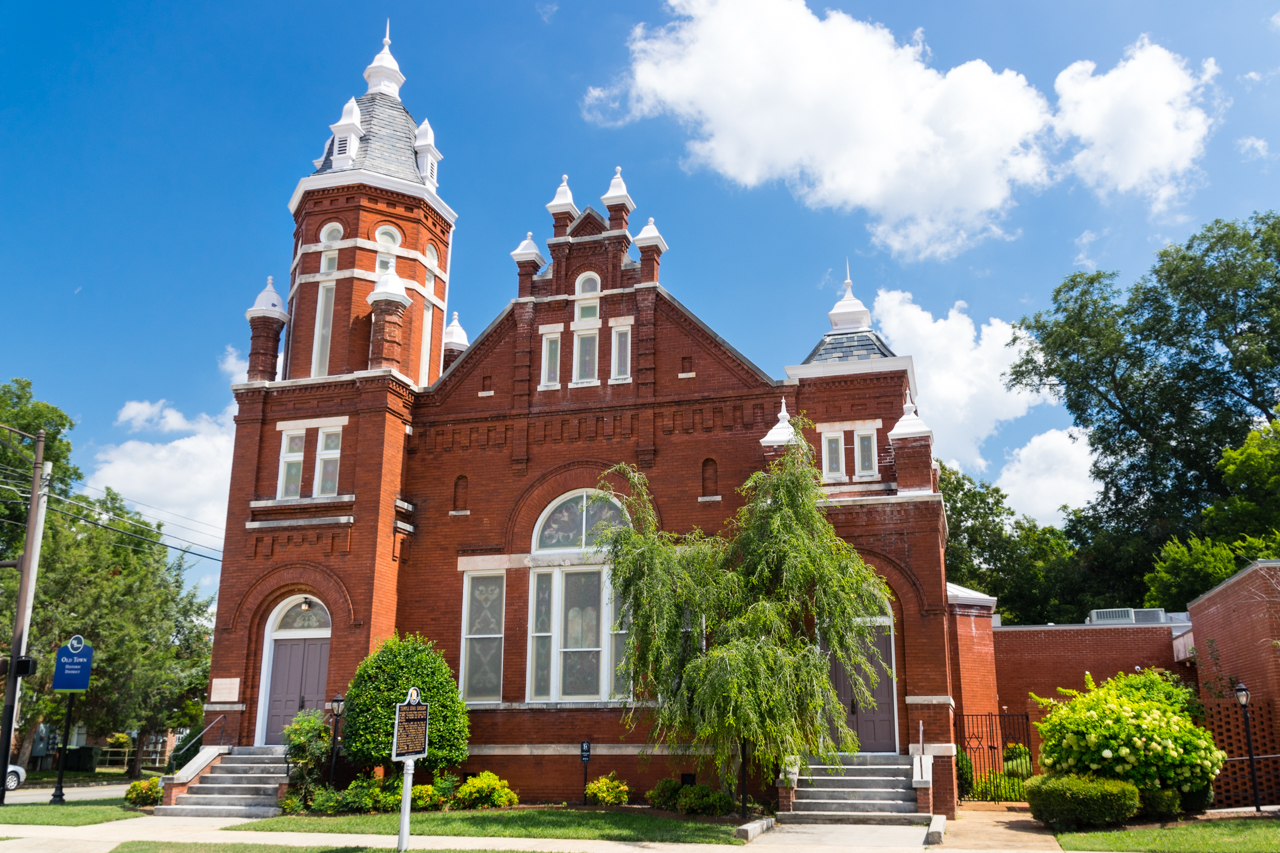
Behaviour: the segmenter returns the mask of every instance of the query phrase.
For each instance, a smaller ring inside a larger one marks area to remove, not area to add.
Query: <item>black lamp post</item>
[[[330,780],[330,787],[334,787],[334,782],[339,725],[340,719],[343,715],[345,708],[345,700],[342,694],[338,694],[332,699],[330,704],[332,716],[331,757]]]
[[[1256,812],[1261,813],[1260,801],[1257,778],[1255,756],[1251,733],[1251,716],[1248,708],[1250,693],[1244,684],[1238,682],[1235,688],[1236,697],[1244,712],[1247,745],[1249,756],[1252,785]]]

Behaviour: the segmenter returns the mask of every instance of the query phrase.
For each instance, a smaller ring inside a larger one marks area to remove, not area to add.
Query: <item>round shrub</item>
[[[615,771],[611,771],[607,776],[602,776],[587,784],[585,792],[587,804],[610,805],[622,805],[628,802],[630,793],[628,783],[624,780],[618,780]]]
[[[331,729],[325,718],[324,712],[317,709],[301,710],[282,731],[290,772],[290,782],[300,790],[304,799],[327,778],[331,764]]]
[[[1050,774],[1088,774],[1096,777],[1126,780],[1143,789],[1165,788],[1185,793],[1211,785],[1227,755],[1214,747],[1211,733],[1193,723],[1190,710],[1194,698],[1187,689],[1150,670],[1137,674],[1120,674],[1098,686],[1086,675],[1087,692],[1062,691],[1075,697],[1064,704],[1035,697],[1049,712],[1043,722],[1037,723],[1043,742],[1039,763]]]
[[[1085,826],[1105,826],[1119,824],[1136,814],[1140,805],[1138,789],[1132,783],[1124,781],[1093,779],[1070,775],[1032,777],[1024,785],[1025,796],[1035,819],[1058,829],[1066,829]]]
[[[143,780],[139,780],[131,783],[125,795],[126,802],[136,807],[157,805],[161,802],[163,794],[159,779],[154,777]]]
[[[466,708],[460,697],[457,682],[447,663],[430,641],[416,635],[393,635],[359,665],[347,693],[345,721],[342,732],[343,751],[357,764],[391,767],[391,750],[396,704],[404,702],[410,687],[419,687],[423,702],[429,703],[428,755],[416,765],[430,771],[457,765],[466,760],[469,728]]]
[[[1140,806],[1139,815],[1144,818],[1161,821],[1172,819],[1180,814],[1182,810],[1181,799],[1177,790],[1161,789],[1143,789],[1140,793]]]
[[[653,789],[645,793],[645,800],[656,809],[676,812],[679,795],[683,786],[679,780],[669,777],[659,780]]]
[[[461,809],[480,809],[497,808],[518,805],[518,798],[515,792],[511,790],[507,781],[488,771],[484,771],[466,780],[460,784],[453,798],[453,807]]]
[[[1193,814],[1204,813],[1214,802],[1214,792],[1212,784],[1198,789],[1193,789],[1180,795],[1182,808],[1186,813]]]
[[[974,786],[974,771],[972,762],[964,752],[957,751],[957,776],[958,794],[961,799],[966,798],[972,793]]]
[[[734,808],[734,800],[723,792],[715,790],[703,784],[685,786],[681,789],[677,798],[677,811],[690,815],[705,815],[716,816],[730,813]]]
[[[414,785],[411,790],[411,809],[416,810],[441,810],[447,801],[438,793],[432,784]]]

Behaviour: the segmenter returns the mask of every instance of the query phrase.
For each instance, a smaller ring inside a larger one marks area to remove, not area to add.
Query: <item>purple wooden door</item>
[[[883,662],[883,671],[879,672],[879,682],[871,691],[875,704],[874,709],[855,706],[852,688],[842,666],[836,661],[832,660],[832,679],[838,696],[847,709],[847,725],[857,734],[860,752],[896,752],[897,744],[894,726],[894,710],[896,695],[892,664],[892,635],[887,628],[876,638],[876,645]]]
[[[268,706],[265,744],[272,745],[282,743],[282,731],[301,709],[322,709],[324,705],[330,640],[326,639],[281,639],[275,641]]]

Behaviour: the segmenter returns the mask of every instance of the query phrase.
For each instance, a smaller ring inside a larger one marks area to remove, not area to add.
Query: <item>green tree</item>
[[[455,766],[466,760],[469,729],[467,710],[459,695],[457,679],[432,642],[411,633],[405,636],[393,635],[359,665],[347,692],[345,718],[341,735],[343,752],[356,764],[392,767],[391,753],[396,703],[404,702],[410,688],[418,687],[424,702],[429,703],[428,755],[415,766],[433,771]]]
[[[683,537],[661,530],[644,475],[624,464],[606,473],[626,480],[626,494],[618,494],[631,523],[604,531],[596,541],[609,561],[613,593],[629,627],[622,674],[630,677],[639,700],[628,709],[627,722],[634,727],[642,718],[650,725],[649,739],[697,760],[712,760],[724,778],[731,775],[745,742],[750,745],[750,761],[761,774],[772,774],[793,757],[856,750],[856,736],[846,725],[846,713],[831,682],[832,657],[847,671],[857,702],[872,705],[869,687],[885,674],[874,644],[878,629],[871,618],[889,613],[889,587],[831,527],[818,503],[823,496],[810,445],[799,440],[777,461],[752,475],[739,490],[747,500],[723,537],[693,532]],[[798,429],[809,426],[801,417],[790,422]]]
[[[1238,569],[1236,553],[1227,544],[1191,535],[1185,545],[1177,539],[1170,540],[1162,549],[1153,569],[1145,578],[1148,589],[1144,602],[1147,607],[1161,607],[1169,611],[1185,611],[1189,602],[1234,574]]]
[[[10,383],[0,385],[0,424],[34,436],[42,428],[46,433],[44,459],[53,463],[51,489],[55,494],[70,495],[72,484],[81,478],[81,472],[70,461],[72,446],[67,435],[74,425],[71,418],[55,406],[35,399],[30,380],[14,378]],[[32,484],[32,456],[35,447],[30,441],[19,444],[17,436],[0,430],[0,439],[24,448],[25,454],[0,442],[0,560],[14,560],[23,548],[26,520],[26,496]]]
[[[1241,446],[1226,448],[1217,467],[1230,494],[1216,500],[1204,510],[1204,526],[1207,533],[1224,542],[1234,542],[1246,536],[1261,536],[1280,529],[1280,423],[1273,422],[1250,432]]]
[[[1110,577],[1117,597],[1111,604],[1137,603],[1158,550],[1171,538],[1199,531],[1201,509],[1230,493],[1223,475],[1214,465],[1223,447],[1240,445],[1258,419],[1272,420],[1280,382],[1280,216],[1267,212],[1243,221],[1214,221],[1183,244],[1161,249],[1151,272],[1122,293],[1115,272],[1075,273],[1054,290],[1052,309],[1020,320],[1014,340],[1027,346],[1008,374],[1008,386],[1054,394],[1088,434],[1094,457],[1092,473],[1102,486],[1098,499],[1069,518],[1064,531],[1075,544],[1082,572],[1094,578]]]

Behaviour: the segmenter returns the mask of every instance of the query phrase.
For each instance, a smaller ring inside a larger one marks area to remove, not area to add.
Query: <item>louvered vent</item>
[[[1090,624],[1133,624],[1135,620],[1135,611],[1131,608],[1096,609],[1090,612]]]

